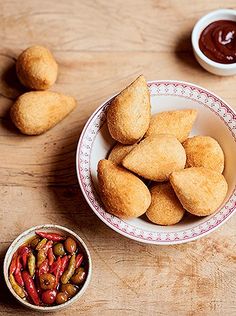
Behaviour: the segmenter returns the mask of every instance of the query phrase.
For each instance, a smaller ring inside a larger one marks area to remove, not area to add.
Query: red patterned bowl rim
[[[105,122],[105,112],[107,108],[114,96],[112,96],[97,108],[95,112],[91,115],[83,129],[78,142],[76,156],[76,168],[78,180],[82,192],[89,206],[94,212],[104,223],[117,232],[131,239],[145,243],[163,245],[167,245],[183,243],[195,240],[208,234],[218,228],[232,216],[236,209],[236,190],[235,186],[231,195],[224,205],[209,219],[207,217],[205,222],[190,228],[184,229],[174,232],[156,232],[144,230],[126,222],[110,214],[105,211],[95,190],[90,172],[90,156],[93,143],[99,131]],[[153,81],[148,81],[148,85],[151,95],[169,95],[192,99],[196,97],[195,101],[208,108],[222,120],[230,131],[236,143],[236,113],[226,102],[216,95],[204,88],[194,84],[182,81],[168,80],[155,80]]]

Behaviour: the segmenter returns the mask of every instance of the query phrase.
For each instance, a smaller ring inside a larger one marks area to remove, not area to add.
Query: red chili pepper
[[[19,286],[20,285],[22,288],[24,285],[24,281],[23,280],[21,271],[17,271],[17,273],[15,270],[14,277],[15,279]]]
[[[52,248],[49,248],[47,253],[49,264],[50,267],[53,263],[55,259]]]
[[[57,266],[57,261],[54,261],[52,265],[50,266],[49,273],[51,273],[55,275],[55,273]]]
[[[57,241],[65,240],[67,238],[64,236],[60,235],[56,233],[52,233],[40,232],[36,232],[36,234],[43,238],[47,238],[48,240]]]
[[[55,276],[56,277],[55,288],[57,287],[60,277],[59,275],[61,270],[62,262],[62,261],[61,257],[58,257],[57,259],[52,265],[50,269],[50,273],[53,273]]]
[[[15,272],[16,268],[17,261],[17,257],[18,253],[16,252],[15,252],[12,258],[12,259],[9,269],[9,273],[12,274]]]
[[[38,295],[40,295],[41,297],[42,290],[40,286],[39,275],[39,273],[38,268],[35,273],[35,279],[36,287]]]
[[[83,254],[78,254],[76,257],[76,268],[78,268],[81,264],[83,261]]]
[[[24,286],[24,282],[22,278],[21,271],[22,266],[20,262],[20,258],[22,258],[18,255],[16,259],[16,268],[14,272],[14,277],[17,283],[22,287]]]
[[[69,261],[69,257],[65,255],[65,256],[61,258],[61,268],[59,272],[59,280],[60,278],[66,269],[67,267],[67,265]]]
[[[18,255],[16,258],[16,267],[15,271],[16,273],[20,271],[22,267],[21,263],[20,262],[20,258],[22,258]]]
[[[45,253],[47,253],[50,248],[52,248],[53,244],[53,242],[51,239],[50,242],[49,240],[43,248],[42,248]]]
[[[25,269],[27,265],[28,256],[30,252],[30,249],[26,246],[21,246],[18,251],[18,254],[21,256],[22,260],[23,268]]]
[[[52,265],[51,265],[49,269],[49,273],[51,273],[55,275],[55,273],[57,265],[57,261],[54,261]]]
[[[23,268],[25,269],[27,265],[27,261],[28,259],[29,253],[24,253],[21,258],[22,258]]]
[[[67,255],[63,256],[61,259],[59,256],[57,260],[60,259],[60,263],[57,267],[57,269],[55,273],[56,279],[55,288],[56,288],[62,275],[66,269],[69,261],[69,256],[65,256]]]
[[[18,252],[18,253],[21,257],[24,253],[29,251],[29,248],[27,246],[23,245],[19,247]]]
[[[38,274],[39,276],[43,274],[48,272],[49,270],[49,263],[48,259],[45,259],[41,264],[39,267]]]
[[[50,268],[50,271],[49,272],[54,274],[55,276],[56,274],[56,272],[58,268],[58,265],[62,264],[61,263],[61,259],[59,256],[56,261],[54,261]]]
[[[35,305],[39,305],[40,303],[39,297],[33,280],[29,273],[27,271],[23,271],[22,273],[22,277],[24,282],[26,291],[34,303]]]

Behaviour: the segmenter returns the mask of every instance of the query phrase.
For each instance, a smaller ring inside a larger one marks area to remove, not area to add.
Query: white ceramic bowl
[[[144,243],[161,244],[174,244],[188,242],[203,236],[213,231],[227,220],[236,211],[236,193],[235,189],[236,181],[236,115],[233,109],[229,106],[221,99],[214,94],[201,87],[189,83],[174,81],[153,81],[148,83],[151,95],[152,114],[168,110],[174,110],[188,108],[193,108],[198,110],[198,117],[194,125],[191,135],[208,135],[213,137],[219,142],[223,149],[225,154],[225,166],[224,175],[227,180],[229,188],[225,201],[219,209],[212,215],[200,218],[191,216],[185,216],[181,222],[172,226],[162,226],[156,225],[148,221],[145,215],[139,218],[128,220],[122,220],[106,212],[101,202],[97,193],[97,165],[99,160],[106,158],[109,151],[114,144],[114,142],[108,132],[106,121],[106,110],[112,98],[103,103],[92,115],[83,129],[78,145],[76,157],[76,165],[78,178],[81,189],[89,205],[98,217],[106,224],[114,230],[127,237]]]
[[[10,246],[5,256],[4,263],[4,277],[8,288],[14,297],[24,306],[36,311],[45,312],[51,312],[60,310],[66,308],[72,304],[80,298],[83,294],[87,288],[91,279],[92,267],[91,257],[88,249],[86,245],[82,239],[75,233],[69,229],[61,226],[48,224],[49,225],[42,225],[33,227],[25,231],[14,240]],[[76,240],[79,246],[82,250],[85,256],[88,263],[88,272],[86,280],[81,289],[77,294],[65,303],[60,305],[57,305],[49,307],[37,306],[30,303],[22,299],[16,294],[11,285],[9,281],[9,268],[12,258],[13,254],[17,251],[18,248],[28,240],[35,235],[35,231],[52,232],[59,233],[68,236],[70,236]]]
[[[203,54],[199,47],[199,39],[202,32],[209,24],[215,21],[222,20],[231,20],[236,21],[236,10],[230,9],[222,9],[213,11],[202,17],[195,25],[192,32],[192,45],[195,57],[201,66],[208,71],[214,74],[222,76],[227,76],[236,74],[236,63],[228,64],[223,64],[213,61]]]

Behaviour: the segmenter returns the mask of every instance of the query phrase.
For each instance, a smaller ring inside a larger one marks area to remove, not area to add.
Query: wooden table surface
[[[211,10],[223,7],[236,8],[235,1],[147,0],[108,1],[92,0],[69,1],[0,0],[0,203],[0,255],[1,263],[9,245],[16,236],[26,229],[37,224],[50,223],[61,224],[78,232],[90,248],[94,267],[92,281],[87,291],[80,301],[57,315],[236,315],[236,216],[232,218],[220,229],[204,238],[187,244],[174,246],[157,246],[138,243],[121,236],[103,224],[93,213],[84,200],[78,185],[75,170],[75,151],[80,133],[87,119],[103,100],[117,92],[142,72],[148,80],[159,79],[173,79],[189,81],[203,86],[219,95],[236,109],[236,98],[235,77],[222,78],[209,74],[198,65],[193,56],[190,41],[191,30],[197,19]],[[33,44],[43,44],[52,50],[59,64],[59,77],[52,90],[74,95],[78,101],[78,108],[60,124],[45,134],[37,137],[22,136],[13,126],[8,115],[8,110],[17,96],[24,91],[16,79],[14,68],[16,58],[22,50]],[[7,290],[1,272],[0,285],[0,315],[37,315],[18,304]]]

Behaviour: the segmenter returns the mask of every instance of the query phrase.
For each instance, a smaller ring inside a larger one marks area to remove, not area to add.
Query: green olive
[[[66,251],[70,253],[74,253],[75,252],[77,248],[77,244],[76,244],[75,240],[70,237],[68,237],[65,241],[65,243],[64,243]]]
[[[63,292],[59,292],[56,297],[56,303],[58,304],[62,304],[66,302],[67,302],[68,298],[68,297],[67,293]]]
[[[62,243],[56,243],[53,247],[53,251],[56,256],[61,256],[65,255],[65,251],[64,247]]]
[[[68,297],[72,297],[76,294],[78,290],[77,287],[71,284],[67,283],[68,284],[62,284],[61,286],[61,290],[62,292],[66,292],[68,295]]]
[[[86,273],[84,268],[82,267],[80,267],[76,269],[74,274],[71,278],[71,282],[77,285],[81,284],[85,281],[86,277]]]
[[[35,249],[38,244],[39,243],[41,239],[40,238],[36,236],[36,237],[33,238],[30,243],[31,248]]]
[[[50,290],[54,289],[56,280],[55,276],[49,273],[45,273],[39,276],[41,277],[39,277],[40,285],[41,289],[46,290]]]

